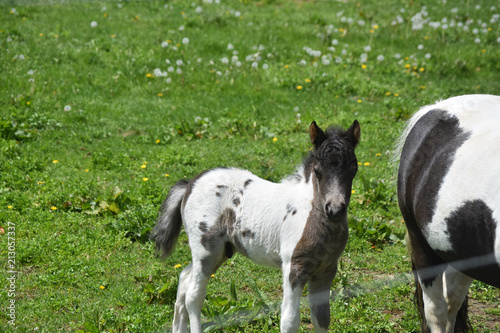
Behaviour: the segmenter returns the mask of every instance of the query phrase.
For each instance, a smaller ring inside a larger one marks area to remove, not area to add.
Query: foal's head
[[[353,179],[357,172],[358,166],[354,150],[360,139],[360,125],[356,119],[349,129],[345,131],[339,128],[332,127],[328,128],[325,132],[318,127],[315,121],[312,122],[309,128],[310,139],[314,146],[314,151],[311,155],[309,169],[317,198],[316,203],[321,205],[320,207],[331,222],[336,222],[345,220],[347,215],[347,208],[349,204]]]

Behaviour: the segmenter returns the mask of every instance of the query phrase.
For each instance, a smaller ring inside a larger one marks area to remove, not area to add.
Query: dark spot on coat
[[[234,198],[233,201],[233,203],[237,208],[240,204],[240,198]]]
[[[242,236],[245,237],[252,238],[252,240],[255,236],[255,232],[252,231],[248,229],[246,229],[242,232]]]
[[[219,189],[225,190],[227,187],[226,185],[217,185],[216,187]]]
[[[200,222],[199,226],[199,230],[203,232],[207,232],[208,231],[208,227],[206,222]]]
[[[460,260],[473,258],[480,266],[471,269],[467,267],[457,267],[452,263],[451,265],[458,270],[476,279],[496,287],[500,287],[500,267],[495,258],[495,239],[497,224],[493,217],[493,211],[483,200],[474,200],[463,203],[460,207],[445,218],[453,250],[449,252],[443,252],[437,251],[443,259],[449,262]],[[483,259],[484,263],[480,265]]]
[[[283,219],[283,223],[286,220],[290,213],[292,216],[295,215],[297,212],[297,208],[295,208],[292,204],[288,203],[286,207],[286,214]]]
[[[254,181],[251,179],[247,179],[249,180],[246,180],[244,184],[244,188],[245,188]]]
[[[218,192],[216,192],[216,196],[220,198],[221,196],[222,198],[222,193]]]

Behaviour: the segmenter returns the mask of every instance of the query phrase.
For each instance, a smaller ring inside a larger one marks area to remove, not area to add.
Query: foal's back
[[[209,247],[222,242],[227,243],[226,256],[230,257],[234,252],[239,252],[259,264],[280,268],[282,262],[283,246],[294,245],[298,242],[311,208],[311,201],[313,196],[312,185],[304,181],[302,177],[293,177],[280,183],[275,183],[264,180],[247,171],[233,168],[220,168],[208,171],[198,176],[192,183],[190,191],[184,199],[182,211],[185,229],[190,239],[190,246],[197,248],[201,251],[213,252]],[[198,239],[203,249],[196,245]],[[286,244],[281,240],[286,238]]]

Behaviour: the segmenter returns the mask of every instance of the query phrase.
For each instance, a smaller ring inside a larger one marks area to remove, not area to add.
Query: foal
[[[261,179],[248,171],[231,168],[219,168],[203,172],[189,181],[182,180],[172,187],[161,208],[159,218],[151,236],[157,248],[166,257],[172,252],[182,225],[187,233],[192,254],[192,263],[180,273],[172,332],[186,332],[189,320],[191,332],[201,332],[201,310],[210,276],[229,258],[237,251],[256,263],[282,269],[284,294],[281,310],[281,332],[297,332],[300,322],[300,300],[305,283],[309,283],[309,299],[314,327],[317,332],[326,332],[330,322],[329,296],[331,284],[337,270],[337,262],[346,245],[348,236],[347,213],[353,179],[357,171],[357,161],[354,150],[360,139],[360,126],[356,120],[347,131],[332,127],[324,132],[313,121],[309,128],[310,139],[314,147],[297,172],[279,183],[274,183]]]

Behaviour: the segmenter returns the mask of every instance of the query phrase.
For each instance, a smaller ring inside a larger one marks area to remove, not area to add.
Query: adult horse
[[[347,131],[333,127],[324,132],[313,122],[309,128],[310,139],[314,147],[297,172],[278,184],[261,179],[246,170],[230,168],[220,168],[207,171],[188,181],[182,180],[172,187],[160,210],[160,215],[151,237],[156,243],[157,248],[167,257],[172,251],[183,224],[187,234],[192,254],[192,263],[180,273],[172,332],[186,332],[189,320],[191,332],[201,332],[201,310],[210,276],[229,258],[237,251],[256,263],[283,269],[283,298],[281,316],[281,332],[297,332],[300,322],[300,302],[304,286],[308,283],[312,320],[317,332],[326,332],[330,322],[329,296],[332,281],[336,273],[338,260],[345,247],[348,236],[347,213],[353,179],[357,171],[357,161],[354,151],[360,137],[360,126],[356,120]]]
[[[440,332],[468,331],[466,296],[471,282],[475,279],[500,288],[500,193],[500,97],[489,95],[466,95],[448,99],[420,109],[409,121],[401,140],[402,148],[398,176],[398,201],[407,229],[417,290],[417,296],[423,331]]]

